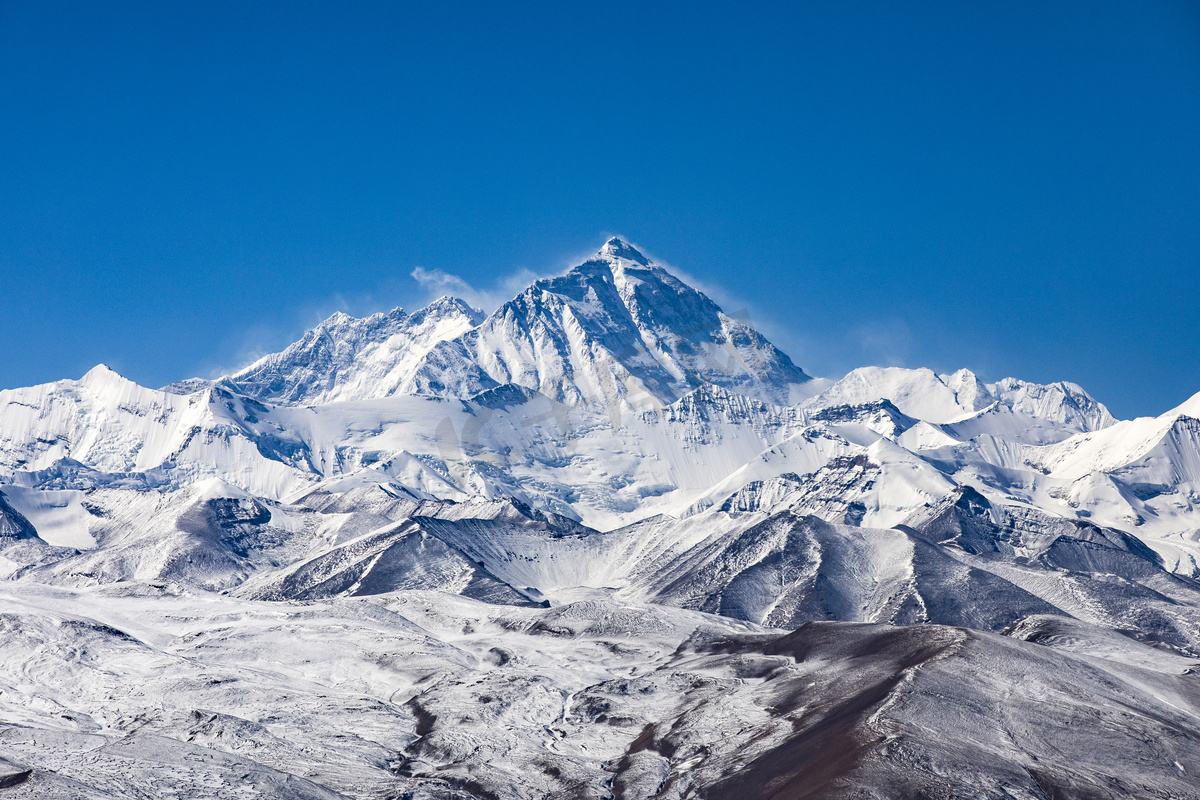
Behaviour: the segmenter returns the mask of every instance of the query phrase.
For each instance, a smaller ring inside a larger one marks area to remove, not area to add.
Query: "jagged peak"
[[[977,380],[977,375],[973,371],[966,367],[962,367],[956,371],[947,375],[939,376],[948,383],[952,382],[961,383]]]
[[[466,317],[471,320],[473,324],[479,324],[487,315],[481,310],[476,308],[459,298],[448,295],[442,295],[411,315],[415,319],[422,319],[431,315],[440,316],[450,314],[458,314]]]
[[[381,324],[402,322],[409,317],[403,307],[398,306],[390,310],[377,312],[360,318],[340,310],[333,313],[321,321],[306,333],[306,335],[317,333],[376,326]]]
[[[344,312],[339,310],[335,312],[317,324],[317,328],[330,328],[339,327],[358,319]]]
[[[82,376],[79,383],[94,390],[109,387],[131,385],[137,385],[105,364],[101,363],[95,366]]]
[[[449,309],[472,310],[476,310],[464,301],[459,298],[449,295],[442,295],[437,298],[426,305],[422,310],[438,309],[445,308]]]
[[[954,518],[986,518],[993,522],[998,522],[999,517],[992,504],[974,487],[964,484],[957,484],[947,494],[921,508],[916,509],[902,522],[903,526],[925,533],[934,531],[939,523]]]
[[[644,266],[653,264],[645,255],[619,236],[615,236],[608,239],[596,254],[597,259],[604,260],[622,259],[635,262]]]
[[[82,376],[81,381],[86,382],[90,382],[98,380],[105,380],[110,379],[114,376],[120,378],[122,376],[106,364],[100,363],[89,370]]]
[[[551,295],[564,295],[577,298],[578,291],[590,287],[594,290],[605,284],[614,288],[621,297],[620,302],[625,304],[647,283],[654,289],[663,288],[667,290],[667,296],[694,297],[718,311],[716,305],[699,291],[648,258],[619,237],[613,237],[591,258],[575,266],[562,275],[540,279],[531,284],[518,296],[527,302],[532,299],[542,302],[554,302]]]
[[[448,295],[442,295],[428,304],[410,315],[400,306],[359,318],[342,311],[335,312],[323,320],[307,333],[305,339],[315,333],[341,332],[350,329],[368,329],[387,324],[403,323],[407,320],[419,322],[430,316],[440,316],[450,314],[459,314],[468,318],[476,325],[486,316],[482,311],[471,306],[461,299]]]
[[[717,303],[644,255],[621,237],[613,237],[589,260],[558,276],[539,279],[488,315],[449,294],[406,316],[402,309],[357,320],[343,312],[334,314],[281,353],[265,356],[232,376],[249,396],[295,402],[303,398],[387,395],[395,392],[474,395],[498,384],[515,383],[542,391],[555,399],[608,396],[606,387],[615,384],[599,365],[616,358],[620,395],[631,385],[642,387],[661,402],[671,402],[700,383],[714,383],[775,403],[786,403],[789,383],[800,383],[809,378],[759,333],[722,313]],[[577,324],[593,350],[578,357],[565,346]],[[413,341],[389,338],[396,333],[412,333]],[[536,350],[546,358],[518,359]],[[559,368],[562,357],[571,363]],[[361,355],[364,367],[355,366]]]
[[[532,284],[526,291],[554,291],[555,287],[563,285],[563,281],[587,283],[595,279],[614,284],[619,287],[639,284],[648,279],[671,286],[675,291],[684,290],[700,293],[618,237],[612,237],[593,256],[569,270],[561,276],[543,279]]]

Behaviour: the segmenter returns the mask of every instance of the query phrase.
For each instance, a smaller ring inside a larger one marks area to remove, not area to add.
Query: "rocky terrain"
[[[139,386],[101,365],[80,378],[0,393],[0,797],[579,798],[1200,797],[1200,398],[1158,417],[1120,421],[1079,386],[869,366],[835,380],[810,377],[758,332],[618,238],[582,265],[531,286],[488,315],[450,297],[417,311],[331,317],[285,350],[218,380],[188,379],[159,390]]]

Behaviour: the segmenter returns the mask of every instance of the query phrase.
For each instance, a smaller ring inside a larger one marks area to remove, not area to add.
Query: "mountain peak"
[[[471,316],[478,316],[482,319],[483,312],[461,299],[450,295],[442,295],[428,304],[418,312],[427,314],[434,313],[459,313]]]
[[[358,321],[356,318],[340,310],[335,312],[320,322],[316,327],[317,329],[324,330],[339,328],[344,327]]]
[[[125,384],[133,384],[129,380],[112,369],[107,365],[102,363],[97,365],[84,374],[80,380],[80,384],[95,389],[100,389]]]
[[[80,381],[86,381],[105,380],[114,375],[120,377],[118,373],[106,364],[100,363],[86,372],[82,377]]]
[[[408,319],[413,326],[431,326],[475,327],[487,317],[484,312],[453,296],[443,295],[412,314]]]
[[[270,402],[309,404],[410,394],[468,397],[511,383],[563,402],[608,404],[634,397],[670,404],[699,385],[711,384],[774,403],[785,403],[793,385],[809,378],[758,332],[726,316],[712,300],[656,264],[621,237],[611,237],[593,257],[560,276],[539,280],[488,316],[456,298],[442,297],[408,316],[400,310],[359,320],[337,314],[281,353],[270,355],[232,376],[241,393]]]
[[[448,345],[431,356],[427,382],[429,393],[470,395],[501,384],[515,384],[540,392],[559,402],[609,404],[637,397],[664,404],[673,402],[701,384],[713,384],[772,403],[785,403],[793,385],[810,379],[759,333],[729,317],[709,298],[653,262],[620,237],[612,237],[593,258],[559,276],[538,281],[496,311],[476,329],[465,335],[458,350]]]
[[[632,261],[645,266],[650,265],[650,260],[634,247],[620,237],[614,236],[607,240],[596,255],[603,260],[622,259]]]

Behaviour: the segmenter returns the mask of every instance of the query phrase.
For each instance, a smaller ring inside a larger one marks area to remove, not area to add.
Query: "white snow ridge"
[[[225,378],[146,389],[99,365],[80,379],[0,392],[0,798],[491,798],[1200,798],[1200,394],[1162,417],[1120,421],[1074,383],[984,382],[971,373],[864,367],[836,381],[812,379],[758,332],[618,238],[563,276],[538,281],[488,315],[447,296],[418,311],[330,317],[291,346]]]

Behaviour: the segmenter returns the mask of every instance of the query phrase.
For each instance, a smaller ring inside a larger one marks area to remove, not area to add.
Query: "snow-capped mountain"
[[[456,337],[476,327],[483,318],[483,313],[454,298],[444,297],[410,315],[397,308],[386,314],[375,314],[363,319],[356,319],[342,313],[334,314],[281,353],[267,356],[229,377],[228,381],[235,390],[260,400],[279,403],[313,405],[332,402],[413,393],[415,386],[414,377],[421,368],[424,357],[439,343]]]
[[[7,641],[0,677],[0,788],[25,797],[109,797],[169,790],[191,797],[239,780],[267,797],[728,797],[805,787],[809,797],[902,796],[936,785],[977,797],[1132,796],[1200,797],[1188,779],[1200,765],[1200,394],[1163,416],[1119,422],[1081,387],[915,369],[863,367],[837,380],[812,379],[758,332],[618,238],[580,266],[532,285],[488,315],[445,297],[416,312],[330,317],[289,347],[219,380],[189,380],[148,390],[99,365],[80,379],[0,392],[0,619]],[[1092,739],[1059,725],[1101,718]]]
[[[700,385],[720,386],[765,399],[787,402],[791,386],[810,379],[755,329],[726,315],[717,305],[619,238],[612,238],[592,258],[558,278],[539,281],[486,317],[457,300],[445,297],[409,316],[399,309],[359,320],[338,313],[281,353],[268,356],[228,379],[240,392],[264,401],[309,405],[343,400],[363,400],[408,393],[466,398],[507,383],[522,386],[567,404],[627,402],[634,405],[670,403]]]
[[[999,422],[993,419],[981,426],[971,421],[991,413],[1015,418],[1006,424],[1007,432],[1040,443],[1077,433],[1098,430],[1115,423],[1108,410],[1077,385],[1067,382],[1041,385],[1010,378],[990,384],[983,383],[970,370],[962,369],[950,375],[937,375],[931,370],[869,367],[856,369],[805,403],[809,407],[822,408],[840,404],[855,405],[886,399],[908,416],[931,423],[952,423],[964,431],[995,427]]]
[[[70,473],[88,486],[118,482],[129,486],[177,488],[211,477],[220,477],[251,492],[272,497],[289,490],[314,470],[305,446],[281,425],[262,419],[270,412],[266,406],[214,384],[186,396],[144,388],[100,364],[78,380],[66,380],[34,387],[0,392],[0,418],[5,446],[0,449],[0,468],[8,478],[40,486],[63,482]]]

